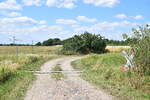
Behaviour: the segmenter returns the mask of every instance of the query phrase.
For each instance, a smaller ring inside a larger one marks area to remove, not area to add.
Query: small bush
[[[105,42],[102,36],[93,34],[86,32],[85,33],[80,35],[76,35],[73,37],[65,41],[64,45],[63,46],[63,52],[66,53],[75,53],[73,52],[86,54],[89,53],[101,53],[105,52],[106,43]]]

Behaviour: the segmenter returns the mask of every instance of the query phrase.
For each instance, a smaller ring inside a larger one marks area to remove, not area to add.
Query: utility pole
[[[13,41],[13,45],[16,46],[16,56],[18,59],[19,54],[18,56],[19,50],[19,49],[16,43],[16,41],[20,41],[18,40],[17,40],[15,36],[11,36],[13,37],[9,40]]]
[[[32,55],[34,52],[34,41],[32,39]]]

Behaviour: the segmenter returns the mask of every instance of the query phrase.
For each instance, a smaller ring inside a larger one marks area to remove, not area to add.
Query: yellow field
[[[25,55],[23,54],[27,55],[29,55],[36,54],[41,55],[45,54],[44,55],[54,54],[63,46],[57,45],[59,46],[33,46],[35,47],[29,46],[18,46],[18,54],[21,55]],[[12,55],[16,55],[17,51],[16,46],[0,46],[0,56],[3,55],[10,55],[8,56]],[[127,50],[131,47],[129,46],[107,46],[106,49],[110,52],[115,52],[113,53],[117,52],[120,52],[124,50]]]
[[[49,57],[54,55],[52,54],[55,54],[61,46],[33,46],[35,47],[29,46],[18,46],[18,53],[19,59],[16,57],[17,53],[17,47],[15,46],[0,46],[0,69],[4,67],[6,68],[6,67],[12,70],[13,69],[15,70],[16,69],[22,65],[29,63],[32,60],[30,59],[34,59],[34,57],[37,57],[37,55],[39,59],[41,56],[44,57],[48,56]],[[30,57],[31,56],[33,56],[33,58]]]
[[[107,46],[106,48],[109,52],[114,53],[124,51],[122,50],[127,50],[131,48],[130,46]]]
[[[38,55],[43,54],[53,54],[62,46],[57,45],[59,46],[33,46],[35,47],[29,46],[18,46],[18,53],[19,55],[26,54],[30,55],[31,54],[40,54]],[[17,51],[17,47],[15,46],[0,46],[0,55],[16,55]]]

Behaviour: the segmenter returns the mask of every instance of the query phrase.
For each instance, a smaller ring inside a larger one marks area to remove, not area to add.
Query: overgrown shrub
[[[144,26],[146,27],[141,27],[134,29],[133,30],[133,36],[130,38],[136,38],[137,42],[132,45],[134,50],[136,54],[134,58],[135,64],[136,67],[138,72],[142,75],[150,75],[150,29],[149,25]]]
[[[135,63],[136,61],[136,66],[137,66],[139,70],[138,70],[141,74],[145,74],[150,75],[150,28],[146,27],[144,28],[140,28],[140,30],[138,31],[140,36],[140,33],[141,35],[139,38],[139,40],[134,46],[136,52]]]
[[[75,37],[70,38],[64,42],[63,49],[64,52],[71,52],[75,53],[73,52],[80,53],[85,53],[83,54],[90,53],[101,53],[105,52],[106,43],[105,42],[102,36],[93,34],[86,32],[84,34],[78,35],[73,36]]]

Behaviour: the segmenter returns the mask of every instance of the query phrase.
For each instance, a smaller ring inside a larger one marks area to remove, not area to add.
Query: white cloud
[[[103,32],[115,30],[117,28],[125,27],[130,26],[136,26],[137,24],[136,23],[132,23],[128,21],[116,22],[111,22],[103,21],[105,22],[100,22],[91,26],[87,27],[78,25],[72,27],[76,30],[88,31],[97,33],[98,32]]]
[[[0,15],[2,15],[10,17],[14,17],[21,16],[21,13],[17,12],[12,12],[0,11]]]
[[[52,7],[50,6],[54,6],[57,5],[57,1],[55,0],[47,0],[46,5]]]
[[[141,15],[137,15],[137,16],[132,17],[137,20],[143,19],[145,18]]]
[[[0,9],[11,10],[21,10],[22,9],[21,5],[20,5],[15,1],[17,0],[7,0],[3,2],[0,2]]]
[[[44,24],[48,23],[44,20],[40,21],[39,20],[39,24]]]
[[[15,25],[19,26],[24,25],[28,25],[41,24],[45,24],[46,22],[42,20],[43,21],[38,21],[32,18],[26,17],[27,16],[23,16],[19,17],[7,18],[1,18],[0,21],[1,25],[3,23],[4,24]]]
[[[21,16],[21,13],[15,12],[11,12],[7,14],[9,15],[8,16],[12,17]]]
[[[126,15],[122,13],[123,14],[118,14],[114,17],[121,19],[125,19],[128,18]]]
[[[120,0],[83,0],[85,4],[86,3],[89,4],[94,4],[96,6],[109,7],[109,8],[113,7],[117,4],[118,4]]]
[[[7,18],[0,18],[0,34],[2,38],[2,36],[9,37],[12,33],[12,35],[16,35],[17,37],[21,37],[23,41],[24,40],[28,40],[27,42],[31,41],[32,40],[38,40],[38,41],[47,39],[48,38],[48,34],[51,34],[51,38],[55,36],[55,37],[57,36],[52,33],[64,33],[62,32],[66,33],[66,32],[63,27],[64,26],[56,25],[52,25],[50,26],[46,25],[46,21],[43,20],[39,21],[32,18],[26,17],[25,16],[23,17]],[[3,42],[1,39],[0,42]],[[8,44],[8,39],[7,42]],[[42,38],[41,36],[42,34]]]
[[[40,41],[40,40],[42,41],[48,38],[48,36],[50,36],[50,38],[56,37],[60,37],[62,39],[67,38],[74,35],[74,33],[82,33],[86,31],[87,31],[98,34],[96,33],[98,33],[102,35],[103,36],[115,39],[121,39],[121,34],[127,31],[123,31],[133,27],[137,25],[136,23],[128,22],[130,21],[110,22],[106,21],[100,22],[98,22],[95,24],[88,26],[80,24],[75,20],[69,19],[58,19],[57,18],[56,23],[60,25],[50,25],[50,26],[46,24],[46,21],[42,20],[38,20],[25,16],[21,16],[23,17],[0,18],[0,34],[4,33],[5,34],[12,33],[17,34],[24,38],[25,34],[26,36],[26,38],[33,39]],[[64,26],[67,25],[71,26],[72,27]],[[49,33],[50,35],[48,35]],[[42,34],[42,38],[41,36]]]
[[[57,19],[56,22],[58,24],[63,24],[70,25],[77,24],[77,21],[69,19]]]
[[[137,24],[138,23],[133,23],[128,21],[114,22],[102,21],[104,22],[101,22],[94,24],[90,26],[74,25],[72,25],[73,31],[75,33],[82,33],[86,31],[93,33],[100,34],[103,36],[106,36],[104,37],[111,39],[109,38],[114,39],[122,39],[122,33],[127,32],[124,30],[128,30],[129,32],[130,28],[131,28],[136,26]]]
[[[85,22],[96,22],[98,20],[95,18],[89,18],[85,16],[77,16],[77,20]]]
[[[64,8],[73,8],[77,6],[73,3],[77,1],[78,0],[47,0],[46,5],[50,7]]]
[[[33,6],[31,5],[40,6],[42,5],[42,0],[22,0],[23,4],[27,6]]]

